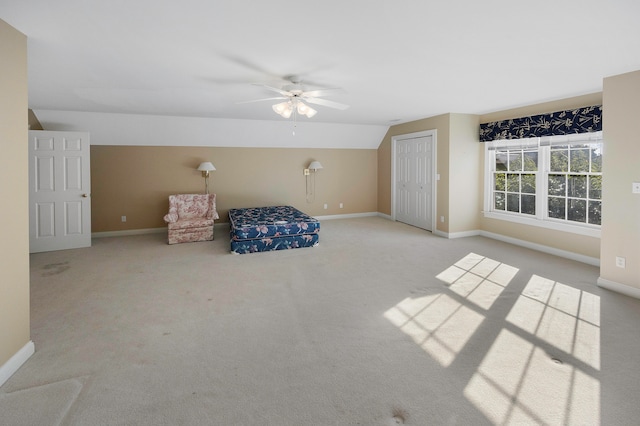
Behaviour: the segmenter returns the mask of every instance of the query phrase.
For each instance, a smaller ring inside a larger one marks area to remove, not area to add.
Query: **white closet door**
[[[395,219],[404,223],[431,231],[433,226],[433,200],[434,172],[433,168],[434,140],[433,135],[412,138],[398,139],[395,143]]]

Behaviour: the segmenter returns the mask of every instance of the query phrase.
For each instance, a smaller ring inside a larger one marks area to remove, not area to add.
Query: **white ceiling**
[[[29,108],[37,109],[269,120],[285,120],[271,111],[272,102],[238,103],[275,95],[252,82],[283,86],[282,76],[296,74],[312,86],[341,87],[345,92],[326,98],[352,106],[344,111],[317,106],[318,114],[309,121],[342,123],[388,125],[450,112],[480,114],[519,106],[602,91],[602,78],[640,69],[640,2],[636,0],[543,0],[524,2],[509,0],[486,0],[320,1],[122,0],[100,1],[74,0],[1,0],[0,17],[29,37]]]

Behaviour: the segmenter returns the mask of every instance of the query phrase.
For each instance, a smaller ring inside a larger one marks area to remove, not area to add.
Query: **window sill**
[[[545,221],[534,218],[529,218],[502,213],[484,211],[483,214],[485,218],[500,220],[548,229],[587,236],[595,238],[600,238],[601,234],[601,230],[584,226],[568,224],[550,221]]]

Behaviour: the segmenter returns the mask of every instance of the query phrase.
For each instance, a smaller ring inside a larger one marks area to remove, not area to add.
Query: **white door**
[[[407,224],[431,231],[433,227],[434,163],[435,142],[433,133],[424,136],[410,137],[410,136],[394,138],[395,148],[395,219]]]
[[[91,247],[90,157],[89,133],[48,131],[29,131],[29,203],[30,253],[85,247]]]

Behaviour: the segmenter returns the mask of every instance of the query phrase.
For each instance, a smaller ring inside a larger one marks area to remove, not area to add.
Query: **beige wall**
[[[600,239],[592,237],[585,236],[543,228],[507,222],[500,220],[485,218],[480,216],[480,226],[482,230],[533,243],[597,259],[600,255]],[[557,111],[593,105],[602,105],[602,92],[592,94],[501,111],[480,116],[480,124],[489,122],[533,115],[549,113]],[[484,153],[480,157],[481,165],[479,179],[483,179],[484,163]]]
[[[43,130],[43,128],[41,124],[33,111],[34,110],[29,109],[28,112],[28,126],[29,130]]]
[[[631,190],[632,182],[640,182],[640,138],[638,134],[638,119],[640,115],[640,71],[638,71],[604,79],[603,92],[603,137],[605,145],[603,159],[603,198],[601,252],[601,278],[620,284],[640,288],[640,194],[633,194]],[[617,267],[615,261],[617,256],[626,258],[626,265],[624,269]]]
[[[99,232],[162,227],[166,226],[162,218],[168,209],[168,195],[177,193],[204,192],[204,180],[195,169],[201,161],[211,161],[217,170],[210,174],[210,192],[217,193],[217,205],[222,221],[228,221],[227,212],[231,208],[287,204],[315,216],[373,212],[377,211],[377,151],[368,149],[227,148],[215,147],[167,147],[94,145],[91,149],[92,201],[92,232]],[[313,160],[319,160],[324,168],[315,174],[316,193],[314,202],[307,203],[303,169]],[[120,222],[123,215],[128,217],[126,223]],[[328,209],[323,209],[323,203],[328,203]],[[339,203],[343,203],[345,208],[339,209]]]
[[[0,157],[0,195],[3,201],[3,207],[0,211],[0,223],[5,224],[0,242],[0,367],[30,341],[29,302],[28,178],[28,151],[26,143],[28,139],[27,60],[27,38],[0,19],[0,102],[0,149],[3,153]]]
[[[488,113],[480,116],[480,123],[486,123],[496,121],[542,114],[582,107],[602,104],[602,92],[595,93],[579,96],[541,103],[519,107],[515,107],[511,109]]]
[[[479,119],[478,115],[451,114],[450,129],[449,158],[449,233],[454,234],[480,230],[480,213],[482,209],[482,191],[483,185],[481,165],[480,159],[483,153],[481,144],[479,142]]]

